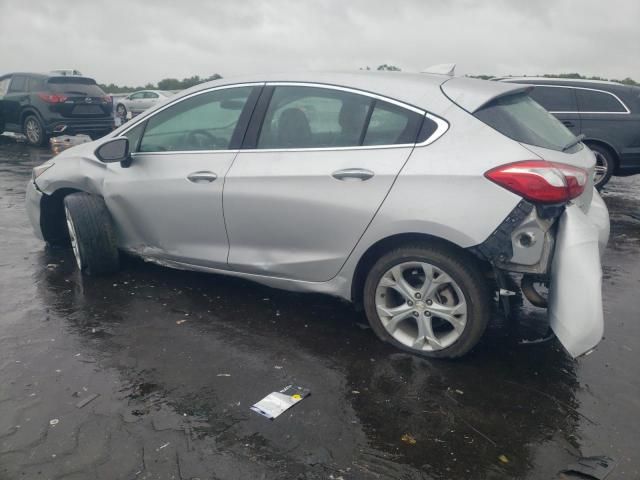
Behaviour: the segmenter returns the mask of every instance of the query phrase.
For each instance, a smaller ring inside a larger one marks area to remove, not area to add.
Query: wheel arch
[[[617,150],[614,146],[609,143],[605,141],[600,139],[586,138],[583,142],[588,146],[595,145],[604,148],[609,151],[612,155],[613,160],[615,164],[614,173],[618,169],[620,160],[620,156]]]
[[[68,245],[69,239],[64,210],[64,199],[68,194],[83,192],[82,190],[74,188],[65,187],[55,190],[52,194],[48,194],[43,195],[40,205],[40,226],[44,240],[53,245],[60,246]]]
[[[31,114],[35,115],[39,120],[45,129],[45,125],[44,120],[38,109],[32,106],[27,106],[22,109],[22,110],[20,114],[20,124],[21,128],[23,127],[26,117]]]
[[[377,260],[388,251],[406,245],[420,243],[427,243],[431,245],[440,245],[450,249],[459,251],[461,255],[468,256],[473,261],[479,261],[468,250],[453,242],[444,238],[428,234],[415,232],[410,232],[391,235],[381,239],[372,244],[361,256],[357,263],[352,277],[351,288],[351,301],[356,305],[360,306],[362,303],[364,286],[368,272]]]

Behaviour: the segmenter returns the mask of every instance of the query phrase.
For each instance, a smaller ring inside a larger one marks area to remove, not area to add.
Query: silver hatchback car
[[[609,237],[609,215],[593,184],[595,156],[557,120],[529,97],[527,86],[440,75],[365,72],[285,75],[220,80],[200,85],[171,98],[99,140],[75,147],[35,168],[27,193],[28,213],[37,235],[51,244],[72,245],[79,269],[92,275],[116,271],[121,250],[165,266],[239,276],[275,287],[334,295],[362,305],[374,332],[382,339],[410,353],[434,357],[459,357],[477,345],[493,312],[520,288],[533,304],[548,308],[550,326],[572,357],[593,350],[603,335],[600,255]],[[548,298],[535,289],[541,283],[548,285]]]

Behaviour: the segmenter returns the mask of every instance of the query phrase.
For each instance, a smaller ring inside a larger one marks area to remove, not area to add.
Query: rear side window
[[[322,148],[409,144],[414,144],[423,119],[421,115],[384,101],[355,93],[320,87],[279,86],[275,89],[265,116],[257,145],[258,149]]]
[[[498,98],[476,112],[474,116],[511,139],[527,144],[555,150],[562,151],[568,145],[576,140],[575,136],[558,120],[525,93],[521,93]],[[575,149],[580,149],[579,143]]]
[[[45,90],[45,85],[44,78],[34,77],[30,77],[28,83],[28,88],[29,92],[41,92]]]
[[[622,105],[618,99],[610,93],[598,91],[579,89],[576,90],[579,108],[581,112],[595,112],[602,113],[609,112],[622,113],[627,112],[626,108]]]
[[[257,149],[282,148],[316,148],[360,146],[366,122],[373,100],[367,97],[339,90],[309,87],[285,86],[276,87],[267,110],[258,141]]]
[[[148,120],[144,135],[140,143],[139,151],[144,152],[178,151],[219,150],[228,149],[240,116],[253,87],[237,87],[217,90],[200,94],[183,100],[155,114]]]
[[[574,90],[570,88],[558,87],[536,86],[529,94],[531,98],[532,98],[550,112],[577,112],[577,105]]]
[[[21,75],[15,75],[13,77],[9,87],[9,92],[22,92],[26,91],[26,77]]]
[[[144,94],[144,98],[149,98],[154,99],[159,97],[159,95],[153,92],[145,92]]]
[[[81,77],[54,77],[48,79],[47,84],[48,90],[53,93],[56,93],[72,95],[82,95],[92,97],[98,97],[105,96],[104,92],[96,83],[93,79]]]
[[[377,100],[365,135],[363,146],[402,144],[410,144],[415,143],[418,132],[423,117],[416,113],[386,102]]]

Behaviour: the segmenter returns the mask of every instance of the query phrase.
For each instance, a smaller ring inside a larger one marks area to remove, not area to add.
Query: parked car
[[[549,282],[549,322],[562,343],[573,357],[594,349],[603,334],[600,254],[609,237],[609,212],[593,186],[595,156],[569,130],[528,96],[526,86],[439,75],[366,72],[351,74],[297,74],[220,80],[197,86],[144,113],[100,140],[71,148],[36,168],[27,190],[27,210],[37,236],[53,244],[71,244],[79,270],[92,275],[116,271],[120,250],[165,266],[237,276],[279,288],[331,294],[362,305],[375,334],[407,352],[432,357],[459,357],[473,348],[481,338],[494,308],[518,288],[507,275],[523,274],[524,293],[539,304],[544,304],[530,288],[536,282]]]
[[[576,135],[584,134],[584,141],[595,154],[597,161],[595,184],[597,188],[602,188],[609,180],[612,175],[628,175],[640,173],[640,87],[613,82],[572,79],[521,77],[509,77],[500,81],[536,85],[529,95],[554,115]]]
[[[130,113],[132,117],[137,115],[148,109],[156,104],[169,98],[173,95],[172,93],[158,90],[145,90],[135,92],[125,97],[120,98],[116,106],[116,114],[123,119]]]
[[[49,137],[64,134],[88,134],[93,138],[97,138],[113,130],[112,105],[111,98],[104,93],[92,78],[77,76],[58,76],[30,73],[14,73],[0,76],[0,132],[7,131],[24,134],[28,143],[35,146],[45,145]]]

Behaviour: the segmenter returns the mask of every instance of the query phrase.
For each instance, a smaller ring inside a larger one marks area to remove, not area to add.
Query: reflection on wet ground
[[[0,138],[0,478],[327,478],[402,478],[407,479],[556,478],[557,472],[581,455],[606,454],[619,461],[614,478],[638,478],[640,463],[636,455],[640,413],[638,297],[640,274],[640,177],[614,179],[603,195],[612,212],[612,242],[604,258],[606,338],[594,354],[574,362],[556,342],[521,347],[503,327],[495,327],[474,354],[454,362],[420,360],[380,343],[366,326],[365,317],[346,303],[328,297],[278,291],[236,279],[169,270],[128,258],[122,272],[109,278],[79,278],[69,251],[48,249],[32,235],[24,210],[24,187],[33,166],[49,158],[45,152]],[[251,413],[248,407],[262,397],[291,383],[311,388],[312,395],[273,422]],[[532,308],[521,313],[524,323],[539,322],[543,315]],[[79,409],[76,405],[94,393],[100,396]]]

